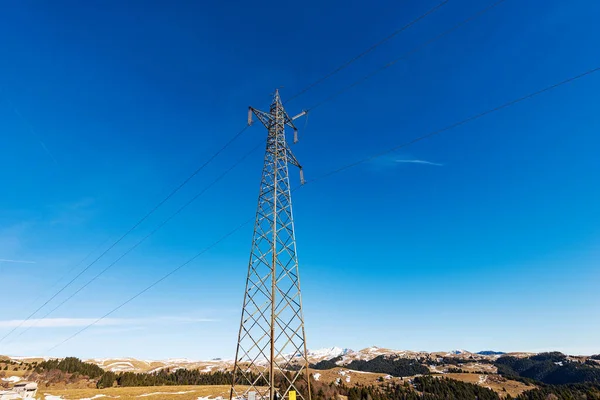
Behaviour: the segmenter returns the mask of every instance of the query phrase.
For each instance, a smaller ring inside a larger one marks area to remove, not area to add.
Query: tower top
[[[281,100],[278,87],[276,88],[274,93],[272,105],[278,104],[276,105],[281,105]]]
[[[281,141],[283,146],[281,150],[286,155],[286,161],[300,169],[300,178],[302,185],[304,182],[302,167],[292,152],[285,139],[285,126],[292,128],[294,132],[294,143],[298,143],[298,130],[294,124],[294,120],[302,116],[306,115],[307,111],[303,111],[294,117],[290,117],[282,105],[279,93],[279,89],[275,89],[274,97],[269,112],[262,111],[249,106],[248,115],[248,125],[252,124],[252,117],[254,114],[268,130],[270,138],[277,138]],[[269,149],[269,143],[267,143],[267,149]]]

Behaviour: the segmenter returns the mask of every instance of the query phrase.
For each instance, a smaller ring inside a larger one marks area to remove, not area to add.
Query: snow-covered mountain
[[[309,359],[313,362],[317,362],[319,361],[332,359],[337,357],[342,356],[353,350],[337,347],[330,347],[332,348],[327,348],[316,350],[309,350],[308,355]]]

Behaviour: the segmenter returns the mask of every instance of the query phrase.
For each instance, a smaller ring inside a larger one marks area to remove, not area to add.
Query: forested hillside
[[[541,353],[530,357],[520,358],[509,356],[505,356],[498,358],[495,363],[498,369],[498,373],[508,378],[526,378],[549,384],[599,383],[600,383],[600,365],[592,361],[584,363],[577,361],[571,361],[564,354],[557,352]]]
[[[76,373],[93,379],[101,377],[106,372],[101,368],[94,364],[86,363],[75,357],[68,357],[61,360],[53,359],[46,361],[40,362],[35,369],[36,373],[49,372],[47,371],[58,370],[68,373]]]
[[[391,357],[386,355],[382,355],[369,360],[354,360],[344,367],[351,370],[389,374],[396,377],[412,376],[422,374],[429,374],[429,369],[418,361],[413,359],[399,358]],[[311,366],[313,368],[322,370],[337,367],[336,361],[342,360],[340,356],[336,358],[322,361]]]
[[[495,392],[477,385],[466,383],[444,378],[438,378],[431,376],[416,377],[411,385],[407,383],[403,385],[394,384],[378,386],[348,387],[341,387],[320,389],[316,391],[315,400],[330,400],[341,394],[347,396],[349,400],[475,400],[499,400],[503,399],[512,400],[600,400],[600,385],[587,384],[583,385],[571,385],[549,386],[528,391],[514,398],[509,395],[502,396]]]
[[[164,370],[153,373],[139,373],[125,372],[117,373],[106,371],[94,364],[84,362],[77,358],[69,357],[62,360],[50,360],[39,363],[35,369],[35,378],[42,380],[46,377],[57,378],[55,371],[60,371],[68,375],[58,375],[59,379],[68,379],[71,383],[78,377],[97,380],[97,388],[103,388],[117,386],[127,387],[138,386],[191,385],[226,385],[232,382],[232,373],[220,371],[210,372],[201,372],[197,370],[178,369],[174,371]],[[251,374],[250,379],[256,378]]]
[[[561,399],[584,400],[600,400],[600,385],[588,384],[580,384],[578,385],[551,385],[525,392],[516,398],[519,400],[556,400]]]

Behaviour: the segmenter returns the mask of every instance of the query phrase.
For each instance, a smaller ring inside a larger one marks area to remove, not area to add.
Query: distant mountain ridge
[[[359,362],[370,361],[378,357],[394,359],[418,360],[423,363],[457,360],[454,363],[464,360],[487,362],[493,362],[502,356],[509,356],[520,358],[536,355],[536,353],[526,353],[520,352],[506,353],[498,351],[488,350],[476,352],[472,352],[465,350],[456,350],[433,352],[388,349],[375,346],[356,351],[348,348],[332,347],[308,351],[309,364],[333,367],[348,367],[352,365],[360,365]],[[176,358],[164,360],[142,360],[128,357],[120,358],[98,358],[88,359],[83,361],[95,364],[105,370],[117,373],[124,372],[152,373],[163,370],[186,369],[197,369],[203,372],[224,371],[231,370],[234,364],[233,360],[222,359],[202,360],[193,360],[182,358]],[[16,361],[33,360],[43,361],[49,359],[45,357],[9,357],[5,357]]]
[[[500,400],[506,395],[517,396],[540,386],[547,390],[543,385],[568,385],[579,384],[584,391],[596,386],[600,393],[600,356],[570,356],[558,352],[548,353],[506,353],[488,350],[475,353],[464,350],[437,352],[394,350],[373,346],[357,351],[339,347],[308,351],[311,378],[323,389],[340,388],[380,387],[383,382],[405,388],[424,379],[438,388],[435,382],[445,382],[455,389],[469,387],[481,394],[481,389],[489,389],[490,399]],[[116,386],[121,387],[179,385],[228,385],[232,378],[233,361],[216,359],[200,361],[186,359],[150,360],[139,360],[132,358],[80,360],[76,358],[49,359],[0,356],[0,384],[9,386],[22,380],[32,380],[45,387],[71,385],[76,388],[85,387],[106,388]],[[283,358],[294,363],[301,359],[297,354],[289,354]],[[532,396],[521,400],[541,400],[535,392]]]

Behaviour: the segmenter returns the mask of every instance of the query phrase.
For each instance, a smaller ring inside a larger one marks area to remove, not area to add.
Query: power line
[[[184,186],[196,175],[239,137],[249,126],[245,126],[242,130],[231,139],[206,162],[197,169],[157,205],[116,241],[106,250],[57,292],[17,326],[0,339],[0,343],[32,317],[69,286],[79,277],[130,233],[135,229]],[[293,99],[305,93],[311,89],[347,67],[354,62],[363,57],[394,37],[417,23],[436,11],[451,0],[444,0],[426,12],[373,45],[353,58],[344,63],[333,71],[327,74],[298,92],[287,100],[288,102]],[[69,273],[74,269],[72,268]]]
[[[306,181],[306,184],[325,178],[363,163],[367,162],[395,151],[412,145],[423,140],[442,133],[478,119],[490,114],[501,110],[564,85],[599,71],[600,67],[596,67],[587,71],[541,89],[505,103],[501,105],[474,115],[440,129],[428,133],[404,143],[387,149],[373,155],[335,169],[319,176],[311,180]]]
[[[349,89],[363,82],[383,70],[388,68],[398,62],[398,61],[438,40],[467,23],[485,13],[505,1],[506,0],[500,0],[495,3],[462,21],[433,38],[414,48],[409,52],[404,54],[400,57],[386,64],[380,68],[330,96],[324,100],[309,109],[312,110],[333,99]],[[335,70],[310,85],[290,98],[288,102],[304,93],[325,80],[339,72],[357,60],[364,56],[395,36],[408,28],[435,11],[448,2],[450,0],[446,0],[439,4],[408,24],[372,46],[352,59],[343,64]],[[386,154],[399,148],[407,146],[434,135],[462,124],[478,118],[496,110],[493,110],[471,118],[471,119],[461,122],[454,126],[447,127],[439,131],[434,132],[392,149],[380,154],[372,156],[330,172],[322,176],[309,181],[310,182],[317,180],[336,173],[351,167]],[[44,318],[55,310],[75,295],[89,284],[136,247],[149,236],[146,236],[129,250],[108,267],[93,278],[77,291],[51,311]],[[171,217],[149,234],[152,234],[166,224]],[[247,127],[226,144],[225,148],[238,137]],[[22,325],[26,320],[22,321],[21,325],[12,330],[9,334]],[[176,191],[180,189],[185,183],[175,190]],[[74,278],[75,279],[82,274],[81,273]],[[40,309],[48,303],[47,301]],[[500,108],[508,106],[509,105],[505,105]],[[223,147],[219,152],[225,149]],[[514,101],[517,102],[525,99]],[[100,256],[104,255],[108,250]],[[0,340],[0,342],[5,339],[4,338]],[[40,310],[38,309],[34,314]],[[30,315],[27,320],[31,318]],[[168,198],[163,201],[164,203]],[[177,214],[181,209],[176,212]],[[196,174],[198,171],[191,176]]]
[[[300,96],[346,68],[353,63],[366,55],[393,38],[422,20],[439,9],[451,0],[444,0],[418,17],[402,27],[396,30],[386,37],[368,48],[351,59],[347,61],[334,70],[315,81],[296,94],[287,99],[284,103],[288,103],[292,100]]]
[[[50,286],[49,291],[55,287],[67,277],[72,272],[89,258],[98,250],[101,248],[109,241],[110,237],[107,237],[102,243],[89,253],[85,257],[75,264],[64,274],[56,281]],[[38,302],[44,296],[42,292],[26,307],[32,306]]]
[[[468,123],[539,95],[600,71],[600,66],[587,71],[523,96],[459,121],[445,127],[421,136],[404,143],[387,149],[373,155],[335,169],[305,182],[305,185],[331,176],[335,174],[382,156],[404,147],[407,147],[423,140]],[[175,273],[199,257],[206,252],[222,242],[238,231],[243,227],[253,221],[255,217],[252,217],[195,255],[191,258],[168,273],[109,312],[83,328],[77,332],[51,348],[48,352],[53,350],[72,339],[118,310]],[[303,186],[302,185],[294,188],[293,192]]]
[[[127,255],[137,248],[141,244],[151,236],[163,227],[176,216],[220,181],[230,172],[238,166],[251,154],[263,145],[265,141],[261,140],[258,144],[245,154],[237,161],[214,180],[162,222],[158,226],[137,242],[110,264],[89,280],[82,286],[47,313],[42,318],[37,321],[38,322],[46,318],[96,280]],[[15,339],[21,336],[30,329],[36,325],[32,324],[21,332]]]
[[[92,266],[126,237],[156,211],[160,207],[182,188],[193,178],[217,157],[226,149],[248,129],[249,125],[247,125],[235,135],[223,146],[216,152],[164,198],[146,214],[96,258],[66,284],[26,318],[1,338],[0,343],[4,341],[7,337],[29,320],[38,312],[74,282],[78,278],[88,270]]]
[[[166,274],[147,287],[96,320],[48,350],[48,353],[72,339],[91,327],[120,309],[169,277],[205,253],[225,240],[244,227],[244,226],[253,221],[254,217],[244,222],[234,229],[192,257],[188,260]]]
[[[195,176],[236,140],[249,126],[246,126],[232,138],[220,149],[186,179],[143,217],[131,228],[81,271],[64,286],[46,301],[17,326],[15,327],[0,339],[0,343],[29,320],[84,273],[101,258],[106,254],[134,230],[184,186]],[[288,102],[293,99],[305,93],[311,89],[347,67],[354,62],[363,57],[400,33],[404,31],[436,11],[451,0],[444,0],[426,12],[373,45],[353,58],[342,64],[342,65],[306,87],[287,100]],[[59,281],[64,280],[64,275]],[[67,274],[73,271],[75,266]],[[63,302],[59,306],[65,303]]]
[[[431,39],[422,43],[399,57],[391,61],[372,72],[355,81],[351,84],[339,90],[318,103],[307,109],[307,111],[311,111],[332,100],[348,90],[360,84],[386,69],[394,65],[399,61],[417,52],[448,35],[457,29],[482,15],[496,7],[506,0],[500,0],[463,20],[454,25],[450,28],[437,35]]]

